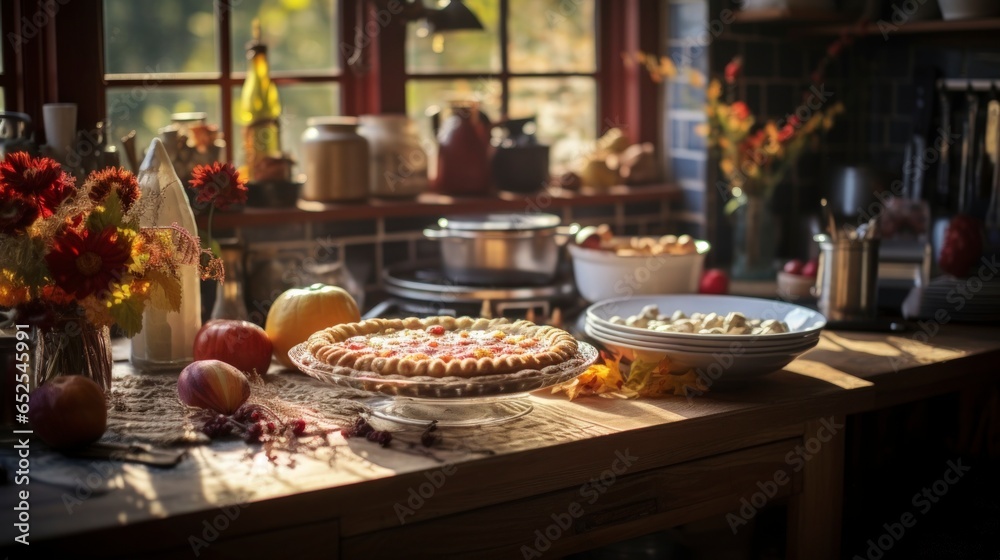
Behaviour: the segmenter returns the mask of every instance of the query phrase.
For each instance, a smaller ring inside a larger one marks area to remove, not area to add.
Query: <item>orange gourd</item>
[[[320,284],[314,284],[306,288],[293,288],[282,293],[272,305],[268,313],[264,329],[273,344],[275,358],[284,366],[291,368],[296,367],[288,356],[289,350],[296,345],[306,341],[313,333],[335,325],[360,321],[361,317],[357,304],[351,295],[340,287]]]

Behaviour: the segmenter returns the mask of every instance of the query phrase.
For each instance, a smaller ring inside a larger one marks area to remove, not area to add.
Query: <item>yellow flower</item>
[[[707,99],[713,101],[718,100],[721,96],[722,88],[721,84],[717,79],[713,79],[710,84],[707,91]]]
[[[693,87],[701,89],[700,88],[704,87],[706,79],[703,73],[696,69],[692,67],[688,67],[687,71],[689,84]]]
[[[660,75],[671,79],[677,77],[677,69],[672,60],[666,56],[661,56],[659,62],[658,71]],[[650,58],[654,60],[653,57]]]
[[[30,295],[26,287],[19,280],[13,271],[6,269],[0,270],[0,307],[12,307],[21,303],[28,301]]]

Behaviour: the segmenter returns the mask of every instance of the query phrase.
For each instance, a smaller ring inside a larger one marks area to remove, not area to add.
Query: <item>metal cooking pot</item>
[[[559,264],[561,248],[579,228],[577,224],[561,227],[559,216],[548,214],[519,214],[493,214],[452,218],[442,218],[438,221],[439,229],[428,228],[423,231],[427,238],[441,240],[444,271],[448,279],[461,284],[492,285],[534,285],[547,284],[555,278]]]

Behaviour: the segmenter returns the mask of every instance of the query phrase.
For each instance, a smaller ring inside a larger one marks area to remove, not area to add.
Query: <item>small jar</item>
[[[376,197],[393,198],[401,198],[414,197],[427,190],[428,182],[427,170],[428,166],[427,156],[422,147],[414,124],[405,114],[389,114],[385,115],[361,115],[359,133],[369,141],[370,181],[371,194]]]
[[[302,151],[306,178],[301,195],[304,200],[326,202],[365,200],[369,193],[368,141],[357,133],[357,119],[350,117],[314,117],[307,120],[307,128],[302,137]]]

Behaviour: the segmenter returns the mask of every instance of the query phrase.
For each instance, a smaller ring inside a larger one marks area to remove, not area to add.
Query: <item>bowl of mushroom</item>
[[[677,372],[695,371],[707,381],[738,380],[768,373],[780,369],[817,344],[826,320],[820,313],[804,307],[777,301],[731,296],[686,295],[682,296],[660,295],[610,299],[591,305],[586,312],[585,333],[597,342],[629,359],[667,359]]]
[[[669,235],[658,237],[614,237],[607,226],[583,228],[576,238],[576,242],[568,245],[572,259],[577,288],[584,299],[593,302],[615,297],[658,294],[696,293],[706,257],[711,245],[706,241],[694,239],[686,235],[677,236]]]

